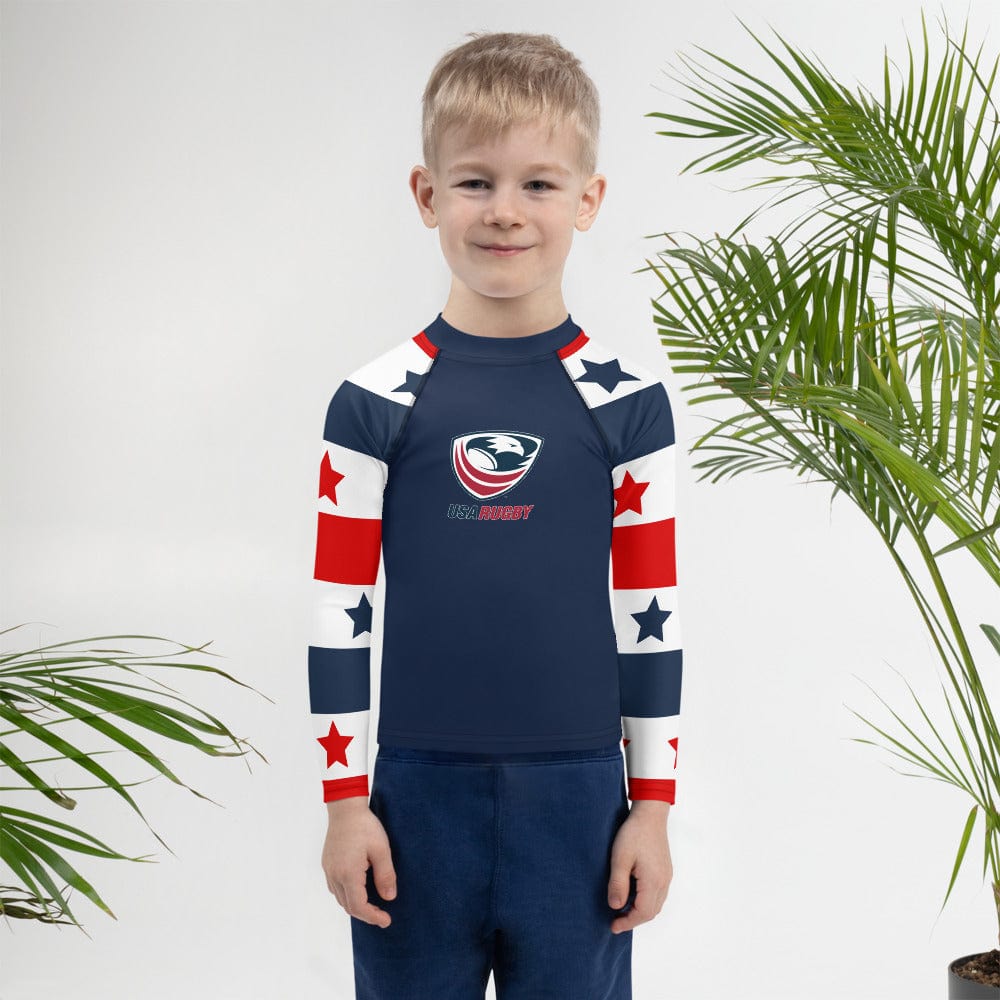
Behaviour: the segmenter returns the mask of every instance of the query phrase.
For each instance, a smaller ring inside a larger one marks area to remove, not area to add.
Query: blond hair
[[[447,51],[435,65],[423,93],[422,138],[424,162],[433,172],[437,172],[438,139],[453,125],[467,129],[473,144],[502,134],[509,126],[543,119],[549,121],[549,138],[557,127],[569,123],[578,134],[578,167],[585,179],[595,173],[600,122],[599,93],[577,58],[549,34],[468,32],[472,39]]]

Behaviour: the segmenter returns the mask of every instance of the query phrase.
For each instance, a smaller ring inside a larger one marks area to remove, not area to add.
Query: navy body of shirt
[[[342,380],[328,407],[321,462],[316,556],[314,633],[309,648],[310,699],[316,740],[323,752],[324,800],[367,793],[370,657],[374,589],[380,554],[385,572],[378,743],[423,749],[504,754],[599,748],[624,738],[630,797],[674,800],[681,671],[674,538],[674,426],[666,387],[654,374],[586,334],[570,317],[553,329],[514,338],[485,337],[459,330],[439,316],[417,335],[396,345]]]

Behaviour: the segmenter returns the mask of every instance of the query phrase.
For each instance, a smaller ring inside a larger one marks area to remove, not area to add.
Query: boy
[[[594,173],[599,117],[597,90],[575,57],[548,35],[472,33],[472,40],[447,52],[435,68],[424,92],[424,165],[413,168],[409,182],[425,225],[437,229],[453,281],[445,307],[431,323],[345,378],[329,403],[321,459],[315,576],[316,624],[309,655],[310,698],[330,822],[321,860],[330,890],[351,917],[357,1000],[482,1000],[492,970],[498,999],[628,1000],[631,996],[631,930],[660,912],[672,875],[666,824],[674,797],[681,668],[674,553],[674,429],[667,391],[657,377],[580,329],[563,304],[560,281],[574,232],[590,229],[604,196],[606,179]],[[379,724],[370,803],[367,760],[372,599],[381,551],[386,576]]]

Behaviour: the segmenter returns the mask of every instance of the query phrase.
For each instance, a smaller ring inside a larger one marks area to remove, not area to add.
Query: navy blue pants
[[[380,745],[373,768],[370,807],[387,832],[397,877],[397,896],[383,901],[367,869],[368,900],[389,912],[393,922],[385,929],[351,916],[356,1000],[483,1000],[491,969],[498,1000],[631,1000],[631,930],[612,935],[611,920],[630,911],[635,897],[634,877],[625,905],[616,911],[607,904],[611,848],[616,832],[629,813],[621,748],[616,744],[601,749],[498,755],[420,750]]]

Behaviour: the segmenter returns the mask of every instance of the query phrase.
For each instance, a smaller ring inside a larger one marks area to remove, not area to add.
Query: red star
[[[641,514],[641,497],[650,484],[649,482],[641,483],[634,480],[627,470],[622,483],[613,493],[616,503],[616,507],[613,518],[626,511],[631,510]]]
[[[339,733],[335,721],[331,721],[330,729],[328,735],[322,738],[317,738],[318,742],[323,746],[327,753],[327,768],[336,763],[340,763],[347,767],[346,747],[354,738],[354,736],[346,736]]]
[[[321,497],[325,495],[335,504],[338,502],[336,496],[336,488],[340,481],[345,478],[344,475],[333,470],[330,460],[329,453],[325,453],[321,465],[319,495]]]
[[[627,747],[627,745],[631,742],[628,738],[623,738],[623,747]]]

